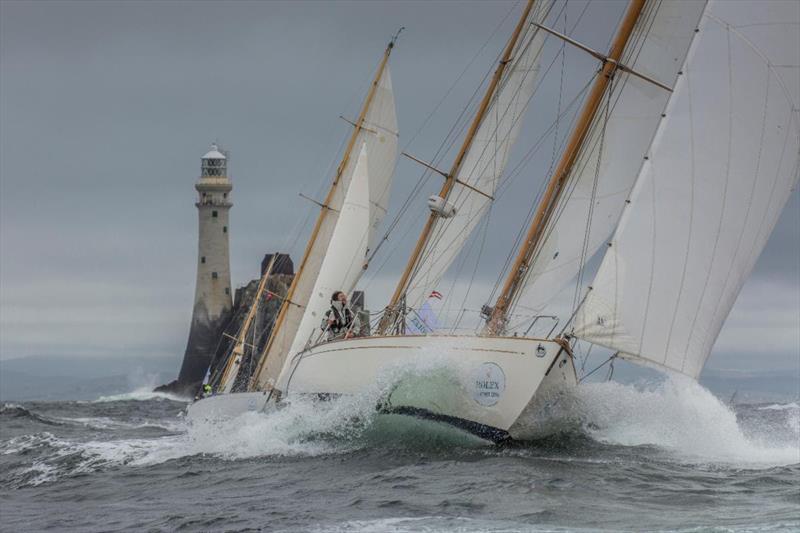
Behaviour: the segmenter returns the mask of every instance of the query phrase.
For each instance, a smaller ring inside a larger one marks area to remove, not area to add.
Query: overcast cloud
[[[406,26],[391,62],[403,148],[430,161],[495,58],[517,17],[516,2],[69,2],[0,2],[0,359],[32,355],[181,356],[187,336],[193,298],[197,239],[194,184],[208,143],[217,138],[231,153],[230,172],[234,185],[231,219],[231,256],[234,287],[255,277],[264,252],[288,251],[298,260],[314,209],[298,192],[320,198],[349,127],[336,117],[354,115],[387,40],[401,26]],[[800,202],[795,192],[717,344],[712,361],[724,366],[726,356],[755,351],[776,364],[797,368],[800,348]],[[488,240],[468,306],[481,305],[552,157],[551,139],[510,184],[490,220]],[[590,46],[605,49],[625,3],[596,1],[578,21],[585,4],[574,0],[566,11],[566,26]],[[401,227],[377,262],[386,266],[366,278],[369,305],[381,306],[418,230],[416,216]],[[540,104],[527,118],[511,168],[554,119],[560,81],[560,60],[535,97]],[[579,51],[569,50],[565,56],[564,106],[592,74],[596,64]],[[396,176],[390,220],[421,174],[419,166],[401,159]],[[429,181],[414,212],[424,214],[424,200],[440,183]]]

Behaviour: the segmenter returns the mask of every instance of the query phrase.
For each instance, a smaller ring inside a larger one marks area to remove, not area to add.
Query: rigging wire
[[[581,383],[593,374],[598,370],[608,363],[612,362],[617,357],[619,352],[616,352],[613,354],[599,365],[589,372],[583,376],[578,380],[578,383]]]
[[[491,205],[485,218],[484,218],[482,234],[480,245],[474,268],[460,307],[463,310],[473,286],[476,275],[483,253],[488,232],[493,205]],[[460,321],[464,314],[463,311],[453,326],[452,332],[460,325]]]
[[[577,279],[573,296],[572,311],[576,310],[579,302],[589,247],[594,209],[597,195],[598,186],[601,164],[603,158],[605,138],[610,115],[610,104],[613,88],[611,86],[607,92],[608,103],[605,106],[604,117],[600,134],[599,146],[597,152],[597,158],[593,180],[583,239],[578,267]],[[614,82],[612,78],[611,82],[612,86]]]
[[[453,135],[451,140],[449,141],[447,149],[443,152],[440,147],[440,149],[437,153],[434,159],[434,164],[438,159],[440,154],[447,153],[455,142],[456,138],[460,137],[467,125],[466,120],[457,131],[457,135]],[[387,233],[381,243],[388,239],[388,234],[393,230],[394,226],[398,223],[401,216],[405,215],[408,208],[412,199],[415,199],[410,196],[406,201],[401,211],[398,215]],[[441,238],[443,234],[443,228],[438,232],[438,235],[429,240],[428,246],[426,246],[426,250],[427,250],[429,254],[431,249],[432,250]],[[483,80],[476,90],[473,94],[471,101],[473,101],[478,92],[483,85],[486,80],[493,69],[493,68],[486,72]],[[424,251],[419,261],[418,261],[414,272],[412,272],[412,279],[418,272],[420,266],[423,262],[427,254]],[[525,28],[525,33],[524,37],[519,42],[525,42],[528,38],[529,32],[535,32],[539,30],[533,29],[530,25]],[[430,171],[428,170],[422,174],[423,176],[430,175]],[[529,103],[533,95],[531,96],[525,104],[526,108]],[[475,216],[480,216],[483,214],[481,209]],[[477,167],[472,169],[473,173],[479,170]],[[502,52],[496,57],[495,64],[498,60]],[[520,116],[515,120],[514,125],[522,117]],[[414,195],[418,194],[420,190],[415,190]],[[526,46],[530,46],[531,43],[529,39]],[[451,133],[457,130],[451,127]],[[566,7],[566,3],[561,9],[563,11]],[[494,161],[488,161],[487,165],[491,164]],[[460,119],[465,115],[462,111],[462,116],[458,118]],[[488,146],[484,148],[484,153],[488,148]],[[466,192],[461,191],[462,196]],[[517,89],[518,92],[521,88],[521,87]],[[470,106],[464,110],[465,112]],[[536,91],[534,89],[534,94]],[[549,66],[548,69],[549,72]],[[538,90],[538,84],[537,87]]]
[[[644,48],[643,44],[651,29],[658,9],[651,5],[641,24],[636,29],[629,45],[622,59],[627,64],[634,64]],[[578,179],[570,179],[544,231],[540,242],[544,243],[551,235],[564,212],[577,186]],[[595,139],[583,145],[571,173],[571,177],[581,175],[588,164],[588,160],[584,156],[592,153],[597,142],[596,136],[601,122],[595,119],[591,125],[586,139]],[[612,111],[617,106],[622,94],[622,90],[628,83],[630,76],[626,76],[623,80],[616,85],[619,89],[613,102]],[[535,263],[543,248],[541,245],[533,254],[531,264]],[[523,291],[518,291],[514,301],[510,307],[516,306]],[[526,277],[529,278],[533,269],[529,269]],[[522,283],[527,284],[527,279]]]
[[[506,12],[506,14],[495,27],[487,39],[479,48],[461,72],[442,97],[428,114],[421,125],[404,146],[401,151],[407,150],[415,139],[416,139],[449,96],[472,65],[482,53],[511,14],[516,8],[519,2]],[[431,163],[434,167],[450,149],[458,137],[466,126],[467,112],[472,109],[477,95],[493,70],[489,69],[474,91],[432,158]],[[431,169],[425,168],[420,177],[395,217],[390,223],[384,235],[380,240],[368,258],[368,262],[372,261],[377,252],[388,239],[390,235],[416,199],[432,173]],[[500,58],[500,52],[496,57],[494,64]]]

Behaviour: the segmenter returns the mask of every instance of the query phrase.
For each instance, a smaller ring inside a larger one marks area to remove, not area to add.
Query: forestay
[[[548,1],[538,2],[530,14],[524,30],[512,54],[512,63],[504,73],[494,97],[465,156],[456,178],[468,186],[456,182],[446,200],[456,208],[455,215],[449,218],[438,218],[432,231],[429,244],[415,267],[406,294],[406,305],[418,309],[433,290],[437,290],[441,278],[457,256],[488,208],[519,132],[521,120],[530,100],[539,70],[539,59],[545,36],[544,31],[538,31],[531,23],[542,23],[554,2]]]
[[[743,284],[765,244],[797,180],[800,143],[800,76],[800,2],[717,2],[709,3],[696,41],[650,153],[650,157],[642,169],[629,204],[594,281],[593,288],[576,317],[575,334],[582,339],[619,351],[621,356],[667,368],[697,378]]]
[[[516,303],[528,309],[541,309],[575,277],[586,259],[594,254],[607,242],[618,222],[668,101],[670,92],[634,75],[618,70],[610,90],[593,121],[589,135],[568,179],[568,183],[545,230]],[[670,87],[674,86],[700,19],[705,2],[648,1],[638,20],[621,62],[634,70]]]
[[[329,201],[320,216],[322,220],[316,238],[312,240],[306,250],[303,262],[293,282],[293,289],[290,302],[285,302],[281,311],[282,320],[276,325],[266,351],[262,357],[264,361],[256,377],[258,387],[262,388],[275,381],[296,338],[303,344],[307,339],[309,333],[300,333],[299,328],[315,286],[325,258],[357,163],[361,145],[368,154],[367,171],[369,202],[369,225],[363,229],[367,231],[367,248],[373,248],[376,238],[376,231],[386,213],[391,183],[396,161],[398,140],[395,103],[389,69],[387,64],[376,82],[374,94],[364,116],[363,126],[359,131],[353,143],[353,157],[346,158],[346,165],[341,171],[338,184],[332,188]],[[364,256],[349,258],[357,260],[359,269],[363,266]],[[353,235],[354,240],[360,239],[359,235]]]

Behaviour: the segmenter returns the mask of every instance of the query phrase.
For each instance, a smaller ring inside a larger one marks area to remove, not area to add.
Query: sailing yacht
[[[800,6],[795,2],[630,0],[608,50],[595,50],[547,26],[553,0],[527,1],[449,172],[438,171],[445,179],[439,194],[428,199],[430,214],[373,336],[281,349],[257,375],[258,383],[273,401],[311,394],[322,398],[366,392],[387,370],[434,358],[449,370],[442,375],[406,375],[393,384],[380,403],[381,412],[435,420],[494,442],[535,437],[541,429],[536,417],[554,397],[578,383],[572,350],[579,340],[610,348],[617,357],[697,378],[741,288],[763,248],[797,180],[800,145],[800,46]],[[484,306],[485,326],[475,335],[408,334],[407,319],[435,289],[490,205],[533,92],[545,39],[558,39],[598,59],[598,67],[560,156],[541,195],[494,304]],[[517,306],[547,310],[548,302],[584,270],[588,258],[605,250],[600,269],[559,333],[541,338],[519,337],[509,330],[509,319]]]
[[[398,134],[395,103],[388,63],[397,34],[386,48],[352,131],[342,158],[325,199],[319,203],[320,211],[297,272],[282,302],[263,353],[254,355],[258,363],[247,391],[233,392],[232,387],[239,373],[246,344],[244,340],[273,269],[272,261],[261,278],[253,304],[234,342],[215,394],[191,404],[186,412],[190,418],[219,418],[264,409],[269,399],[273,384],[288,354],[298,352],[318,340],[320,319],[329,305],[329,297],[336,289],[351,293],[368,266],[368,258],[379,237],[378,230],[386,213],[397,155]]]

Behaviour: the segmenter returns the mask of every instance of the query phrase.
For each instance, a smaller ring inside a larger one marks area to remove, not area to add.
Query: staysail
[[[272,333],[255,374],[255,388],[264,389],[270,382],[274,383],[297,336],[303,344],[308,339],[298,335],[299,329],[319,276],[355,170],[361,149],[368,153],[367,172],[369,203],[369,224],[365,229],[368,234],[366,242],[369,248],[375,245],[376,231],[382,220],[387,208],[390,185],[396,161],[398,139],[395,103],[387,61],[394,43],[387,48],[377,74],[368,95],[336,177],[322,208],[315,228],[295,277],[279,313]]]
[[[595,254],[611,235],[618,222],[668,101],[669,91],[624,70],[618,70],[602,105],[596,114],[588,136],[572,169],[572,173],[547,226],[517,298],[516,305],[535,310],[541,309],[575,277],[585,260]],[[642,11],[621,61],[623,65],[669,87],[674,86],[703,11],[705,2],[648,1]]]
[[[764,246],[798,178],[800,139],[800,3],[771,1],[755,2],[712,2],[708,5],[693,47],[660,128],[616,232],[585,301],[576,316],[574,332],[581,339],[619,351],[620,356],[698,377],[736,298]]]
[[[291,357],[317,341],[321,333],[320,324],[326,310],[330,308],[330,298],[334,291],[340,290],[348,294],[352,292],[363,272],[368,248],[370,221],[374,216],[370,209],[370,186],[368,170],[369,166],[366,144],[362,144],[345,198],[334,230],[329,245],[330,252],[324,258],[317,278],[284,364],[284,370],[290,365]],[[277,381],[277,388],[283,390],[280,375]]]
[[[539,70],[539,60],[546,34],[533,26],[543,22],[553,4],[551,0],[536,3],[511,55],[513,59],[504,72],[495,94],[456,174],[456,180],[446,200],[456,211],[452,216],[436,218],[427,246],[414,269],[406,293],[406,305],[418,309],[432,292],[438,288],[440,280],[455,259],[489,207],[519,132],[522,119],[532,95]]]

